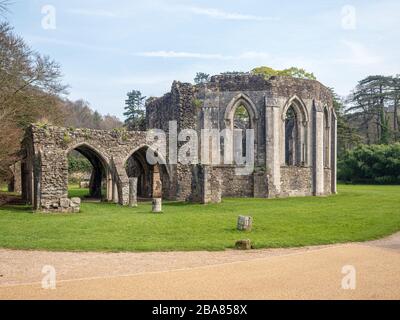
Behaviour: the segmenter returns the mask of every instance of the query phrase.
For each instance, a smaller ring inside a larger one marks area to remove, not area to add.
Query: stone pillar
[[[160,170],[159,165],[154,165],[153,168],[153,178],[152,189],[152,198],[161,198],[162,196],[162,184],[160,176]]]
[[[324,194],[324,168],[323,149],[324,145],[323,140],[324,124],[323,117],[323,111],[314,104],[313,109],[313,194],[317,196]]]
[[[152,203],[152,212],[155,213],[161,213],[162,211],[162,199],[160,198],[153,198]]]
[[[118,190],[116,182],[113,182],[112,187],[112,200],[114,203],[118,203],[119,202],[118,195]]]
[[[332,115],[331,117],[332,121],[331,126],[331,159],[330,163],[331,171],[331,190],[332,194],[336,194],[337,192],[337,119],[336,115],[334,111],[332,111]]]
[[[280,110],[278,102],[276,99],[270,99],[266,97],[265,104],[266,102],[265,122],[266,120],[266,170],[270,177],[270,187],[268,193],[268,197],[273,197],[280,194],[281,188],[281,171],[280,173],[281,161],[280,156],[281,148],[280,144],[281,142],[280,135],[281,129],[280,127],[282,123]]]
[[[108,170],[107,175],[107,201],[112,201],[113,199],[113,182],[111,173]]]
[[[200,201],[202,204],[215,203],[220,203],[222,199],[222,179],[212,167],[207,165],[202,165],[199,170],[200,178],[201,190]]]
[[[122,191],[121,197],[119,203],[122,205],[128,205],[129,203],[129,178],[127,177],[122,178],[124,179],[120,179],[121,187],[121,193]]]
[[[128,205],[129,203],[129,179],[126,172],[125,167],[125,163],[122,159],[116,158],[118,159],[113,159],[113,163],[112,167],[114,171],[115,178],[117,186],[118,198],[118,203],[121,205]]]
[[[132,207],[137,207],[137,186],[138,178],[136,177],[131,177],[133,178],[129,178],[129,206]]]

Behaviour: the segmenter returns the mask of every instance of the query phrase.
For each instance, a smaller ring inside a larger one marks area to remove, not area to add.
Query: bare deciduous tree
[[[17,154],[24,128],[30,123],[45,117],[50,122],[58,123],[62,120],[58,95],[64,93],[66,88],[60,81],[61,75],[60,66],[48,57],[32,51],[22,38],[14,34],[11,26],[3,21],[0,25],[0,120],[2,132],[0,138],[0,176],[4,177],[9,172],[8,168],[17,158]]]

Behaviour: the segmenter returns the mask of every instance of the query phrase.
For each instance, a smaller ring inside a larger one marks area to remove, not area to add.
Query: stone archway
[[[92,166],[92,170],[90,175],[89,184],[89,197],[91,198],[103,200],[108,200],[111,193],[109,181],[111,178],[109,163],[101,153],[101,152],[86,142],[83,142],[69,148],[66,153],[68,159],[68,155],[73,151],[76,151],[86,158]],[[106,189],[103,194],[102,189]]]
[[[309,118],[306,106],[302,100],[296,95],[289,98],[283,107],[281,114],[282,125],[281,126],[281,165],[288,166],[306,166],[308,163],[308,132]],[[292,130],[288,131],[288,125],[292,127]],[[292,153],[290,157],[288,153]],[[287,141],[289,139],[292,141]]]
[[[143,145],[129,153],[125,161],[125,168],[128,178],[134,177],[138,178],[137,192],[139,197],[148,198],[161,198],[166,194],[168,198],[168,190],[167,186],[169,185],[170,177],[170,173],[167,165],[161,164],[150,164],[146,156],[147,151],[150,147],[146,145]],[[161,155],[159,155],[163,160],[164,163],[166,161]]]
[[[232,136],[227,139],[232,144],[230,148],[224,145],[224,148],[227,147],[227,151],[230,150],[235,154],[235,150],[239,147],[242,151],[241,157],[246,153],[245,141],[246,133],[246,129],[250,129],[254,130],[254,158],[257,159],[258,148],[259,126],[259,113],[255,105],[251,99],[247,95],[243,93],[239,93],[230,101],[225,110],[224,117],[225,128],[229,130],[229,131]],[[241,125],[237,127],[235,123],[236,121],[236,111],[240,108],[244,108],[248,118],[248,125],[244,126]],[[242,130],[242,142],[238,141],[235,142],[234,136],[234,130]],[[240,147],[235,143],[239,143],[242,145]],[[225,144],[225,138],[223,143]],[[224,155],[225,158],[225,152]]]

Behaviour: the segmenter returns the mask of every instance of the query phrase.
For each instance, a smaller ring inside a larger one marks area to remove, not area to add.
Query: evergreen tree
[[[357,133],[355,129],[351,127],[348,118],[345,114],[345,107],[343,99],[337,95],[333,88],[329,88],[332,94],[333,100],[333,105],[337,118],[337,140],[338,148],[337,150],[339,159],[345,155],[346,151],[353,148],[357,146],[361,143],[361,137]]]
[[[95,111],[93,115],[93,126],[95,129],[99,129],[101,128],[101,124],[103,120],[103,118],[99,112],[97,111]]]
[[[387,76],[375,75],[373,76],[369,76],[359,82],[352,94],[350,98],[351,105],[347,108],[347,112],[352,112],[354,116],[360,119],[362,128],[365,132],[368,144],[373,143],[378,143],[385,144],[390,143],[392,132],[391,128],[389,126],[388,116],[387,112],[390,105],[397,105],[396,96],[398,93],[394,85],[393,77]]]
[[[198,84],[205,83],[209,82],[210,78],[210,75],[202,72],[198,72],[197,74],[196,72],[196,75],[194,79],[195,84]]]
[[[125,102],[126,106],[125,107],[125,111],[123,115],[126,117],[125,121],[125,125],[128,130],[144,130],[145,124],[145,109],[144,104],[146,97],[142,96],[141,92],[137,90],[133,90],[127,94],[128,98]]]

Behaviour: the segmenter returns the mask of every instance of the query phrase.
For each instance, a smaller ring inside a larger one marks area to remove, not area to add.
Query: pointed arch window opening
[[[289,100],[285,106],[282,115],[281,137],[282,141],[281,146],[281,166],[307,166],[308,162],[308,122],[309,124],[307,110],[303,102],[295,97]]]
[[[241,104],[235,109],[235,110],[233,118],[233,129],[236,130],[241,130],[241,148],[240,146],[235,144],[234,152],[241,152],[240,156],[245,157],[246,155],[246,130],[252,128],[250,117],[249,113],[245,105]]]
[[[328,111],[325,107],[323,115],[323,130],[324,128],[323,135],[323,153],[324,167],[326,168],[330,168],[330,136],[331,130]]]
[[[293,166],[301,164],[298,157],[299,149],[299,135],[298,116],[292,105],[290,106],[286,112],[285,123],[285,164],[288,166]],[[302,150],[304,147],[302,145]]]
[[[232,135],[227,141],[225,137],[221,136],[220,144],[221,148],[221,162],[224,164],[231,164],[235,165],[235,156],[242,157],[243,161],[247,154],[247,141],[246,130],[250,129],[254,130],[254,145],[252,149],[254,153],[255,160],[257,156],[257,143],[258,145],[257,136],[258,138],[257,129],[257,121],[259,118],[258,110],[249,97],[242,93],[231,100],[226,109],[224,119],[226,129],[229,129]],[[235,140],[235,129],[239,129],[242,130],[241,134]],[[225,156],[226,151],[228,154]],[[227,142],[230,147],[228,147]]]

